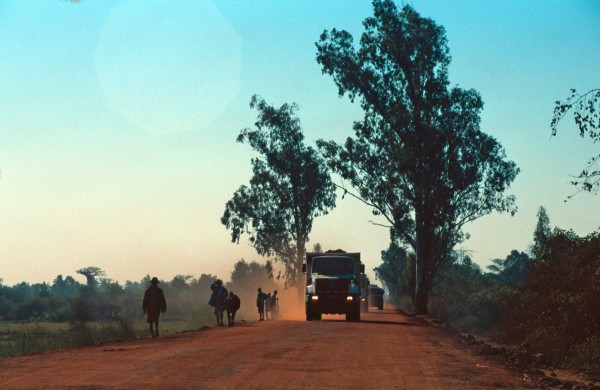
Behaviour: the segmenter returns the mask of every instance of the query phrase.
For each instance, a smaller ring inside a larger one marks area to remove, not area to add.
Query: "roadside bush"
[[[205,304],[205,307],[201,309],[193,311],[190,316],[187,322],[187,325],[190,330],[194,330],[199,329],[204,326],[213,324],[216,321],[213,312],[213,308]]]
[[[600,335],[594,335],[572,346],[569,356],[565,361],[565,366],[569,368],[600,372]]]
[[[519,287],[504,282],[494,274],[483,274],[478,266],[467,257],[443,265],[435,279],[430,293],[429,312],[431,316],[459,331],[506,339],[506,329],[513,326],[510,319],[509,313],[519,294]]]
[[[496,283],[486,278],[476,264],[467,257],[459,261],[448,262],[440,268],[434,282],[430,293],[429,310],[430,315],[456,329],[466,332],[488,333],[491,326],[497,319],[496,297],[489,293],[497,288]]]
[[[523,285],[519,290],[518,299],[509,312],[509,325],[506,333],[508,341],[519,343],[536,352],[543,352],[552,363],[563,366],[574,364],[582,359],[582,355],[586,356],[586,366],[600,372],[600,358],[598,341],[600,337],[600,285],[600,236],[598,232],[584,238],[579,237],[572,232],[557,229],[551,238],[544,242],[539,258],[529,264],[530,271]]]
[[[95,341],[90,328],[85,322],[81,321],[77,321],[70,324],[69,334],[72,342],[72,346],[76,347],[81,346],[89,346],[94,345]]]
[[[53,349],[61,349],[71,346],[71,340],[67,329],[56,324],[46,323],[27,323],[25,324],[3,324],[0,334],[0,358],[3,358],[45,351]]]

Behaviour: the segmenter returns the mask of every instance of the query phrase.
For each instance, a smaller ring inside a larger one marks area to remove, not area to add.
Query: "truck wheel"
[[[306,321],[312,321],[313,319],[312,309],[311,308],[309,304],[306,304],[305,307]]]
[[[316,312],[314,316],[314,319],[320,321],[322,318],[322,313],[320,311],[316,310],[315,310]]]
[[[356,304],[358,305],[353,305],[352,307],[348,308],[348,310],[346,314],[346,321],[348,321],[355,322],[360,321],[360,305]]]
[[[352,316],[352,320],[353,322],[357,322],[360,321],[361,312],[360,309],[360,305],[356,305],[352,310],[353,314]]]

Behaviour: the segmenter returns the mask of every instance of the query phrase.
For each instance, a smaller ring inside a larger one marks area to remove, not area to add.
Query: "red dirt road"
[[[134,389],[138,388],[185,389],[308,389],[490,389],[495,388],[516,389],[537,387],[497,360],[476,353],[463,345],[444,330],[417,319],[388,310],[363,313],[361,323],[345,322],[343,316],[324,316],[323,321],[283,320],[243,323],[230,328],[213,328],[206,330],[71,350],[57,351],[24,357],[0,360],[0,389]]]

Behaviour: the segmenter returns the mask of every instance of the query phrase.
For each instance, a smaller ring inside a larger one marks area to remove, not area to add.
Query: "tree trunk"
[[[305,279],[305,275],[302,271],[302,264],[304,263],[306,254],[305,245],[305,240],[297,240],[297,244],[296,248],[297,252],[296,268],[297,276],[297,287],[298,299],[297,301],[298,307],[303,307],[305,298],[305,285],[306,287]]]
[[[417,315],[426,315],[428,312],[428,284],[425,279],[428,271],[427,266],[430,260],[428,257],[430,254],[426,238],[425,229],[422,223],[423,216],[421,210],[416,210],[415,215],[415,224],[416,226],[415,233],[415,293],[414,297],[416,312]]]
[[[416,313],[414,314],[421,315],[428,315],[428,287],[426,282],[423,278],[422,272],[419,278],[416,283],[415,290],[415,303]]]

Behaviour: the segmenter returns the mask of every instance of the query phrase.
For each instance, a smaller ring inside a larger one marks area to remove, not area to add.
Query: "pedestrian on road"
[[[277,294],[278,294],[277,290],[274,290],[274,292],[271,298],[271,318],[274,319],[278,316],[279,312],[278,299]]]
[[[261,288],[259,286],[257,296],[256,303],[258,310],[259,317],[259,321],[263,321],[264,320],[264,316],[265,302],[267,295],[263,293]]]
[[[272,316],[270,319],[271,309],[271,292],[267,293],[267,296],[265,300],[265,314],[266,320],[272,319]]]
[[[218,279],[212,283],[210,287],[212,291],[211,297],[209,301],[209,305],[214,306],[214,314],[217,320],[218,326],[224,326],[223,318],[226,307],[226,303],[225,301],[228,295],[227,289],[222,285],[222,280]]]
[[[158,287],[159,282],[156,276],[151,279],[151,285],[145,292],[143,302],[143,310],[144,314],[147,314],[147,320],[150,332],[152,338],[159,337],[159,318],[161,313],[165,313],[167,308],[166,300],[162,289]]]

